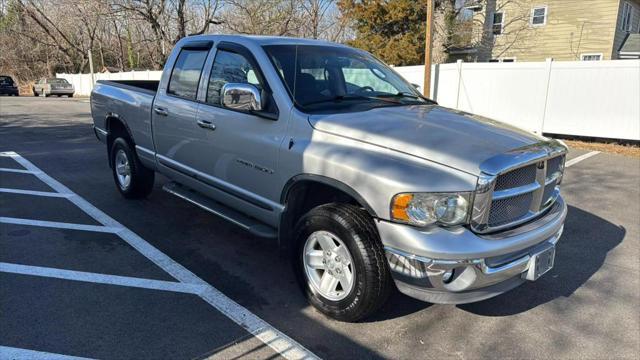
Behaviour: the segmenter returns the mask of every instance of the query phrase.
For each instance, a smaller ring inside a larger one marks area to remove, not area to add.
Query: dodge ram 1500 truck
[[[125,198],[145,197],[153,188],[155,171],[171,179],[163,189],[259,236],[274,238],[283,254],[289,254],[304,294],[319,311],[342,321],[357,321],[379,309],[393,287],[412,297],[434,303],[465,303],[483,300],[505,292],[528,280],[535,280],[553,267],[556,243],[561,235],[568,208],[559,194],[567,148],[562,143],[529,133],[499,122],[443,107],[425,97],[393,70],[367,52],[334,43],[294,38],[204,35],[180,39],[168,59],[160,81],[98,81],[90,99],[95,134],[106,146],[115,184]]]

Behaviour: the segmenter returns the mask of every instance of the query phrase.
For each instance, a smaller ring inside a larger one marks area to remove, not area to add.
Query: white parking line
[[[203,289],[201,285],[188,284],[184,283],[123,276],[104,274],[44,267],[25,265],[0,262],[0,272],[53,278],[103,284],[123,286],[166,291],[195,294],[199,294]]]
[[[198,296],[263,342],[286,359],[317,359],[318,357],[301,345],[225,295],[215,288],[154,247],[136,234],[73,192],[68,188],[42,171],[29,161],[14,152],[3,152],[0,156],[7,156],[12,158],[57,192],[70,195],[66,198],[108,229],[115,230],[116,234],[155,264],[179,281],[189,285],[199,287]],[[26,225],[46,226],[44,223],[52,224],[52,222],[41,222],[37,225],[35,219]],[[70,229],[69,225],[80,226],[79,224],[73,224],[59,223]],[[0,218],[0,222],[7,219],[10,221],[15,218]],[[25,219],[19,219],[26,223]],[[98,225],[92,228],[100,228]]]
[[[0,188],[0,192],[7,193],[11,193],[29,195],[48,197],[69,198],[67,197],[73,196],[68,194],[63,194],[55,192],[49,192],[39,191],[27,190],[8,188]]]
[[[600,151],[592,151],[590,152],[582,155],[570,160],[566,162],[565,167],[566,168],[567,168],[576,164],[580,162],[596,155],[600,153]]]
[[[0,172],[9,172],[18,173],[29,174],[33,174],[33,172],[29,170],[20,169],[8,168],[0,168]]]
[[[68,223],[28,219],[8,217],[0,217],[0,223],[12,224],[54,228],[88,231],[96,232],[109,233],[116,233],[122,229],[104,226]]]
[[[46,352],[30,350],[19,348],[3,346],[0,346],[0,359],[23,360],[92,360],[88,358],[71,356],[70,356]]]

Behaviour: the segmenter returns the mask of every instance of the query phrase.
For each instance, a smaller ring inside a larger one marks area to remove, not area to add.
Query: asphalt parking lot
[[[107,164],[105,147],[92,134],[88,99],[20,98],[0,97],[0,228],[0,358],[49,358],[69,356],[106,359],[292,358],[306,354],[326,358],[634,358],[640,353],[640,165],[639,159],[602,153],[585,158],[586,151],[572,150],[568,159],[579,159],[568,167],[561,189],[570,208],[563,236],[558,245],[555,268],[543,277],[496,298],[477,303],[457,306],[426,304],[395,292],[379,314],[361,323],[349,324],[327,319],[308,305],[299,291],[288,262],[279,257],[274,242],[252,236],[230,224],[162,191],[163,177],[156,177],[156,188],[148,199],[128,202],[117,193]]]

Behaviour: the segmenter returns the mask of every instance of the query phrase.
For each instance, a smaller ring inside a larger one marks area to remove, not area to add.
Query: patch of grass
[[[628,144],[623,145],[621,144],[606,143],[596,142],[591,142],[575,140],[563,140],[568,146],[572,148],[593,151],[599,151],[607,153],[619,154],[622,155],[636,158],[640,158],[640,146],[636,145]]]

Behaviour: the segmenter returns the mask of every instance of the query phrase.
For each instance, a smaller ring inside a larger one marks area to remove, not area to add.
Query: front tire
[[[335,203],[320,206],[313,209],[301,218],[296,227],[294,265],[299,282],[309,302],[321,312],[328,316],[341,321],[355,322],[367,317],[380,308],[385,302],[393,285],[381,241],[371,217],[363,210],[353,205]]]
[[[126,198],[132,199],[139,198],[143,198],[149,195],[153,188],[155,176],[154,172],[144,167],[140,162],[129,143],[123,138],[117,138],[113,144],[110,153],[110,159],[113,177],[118,191]]]

